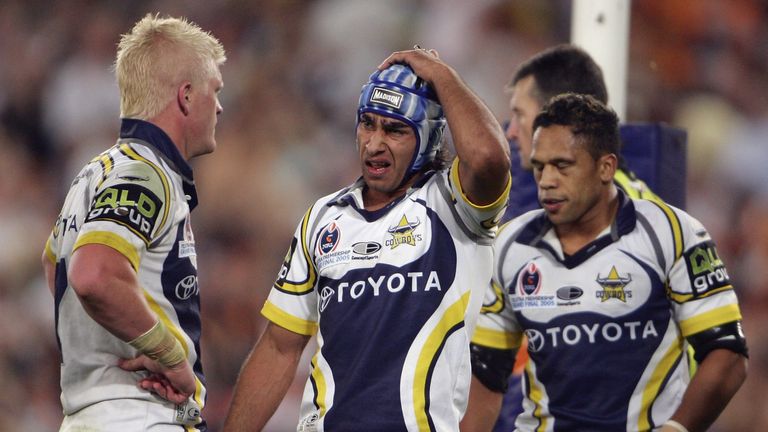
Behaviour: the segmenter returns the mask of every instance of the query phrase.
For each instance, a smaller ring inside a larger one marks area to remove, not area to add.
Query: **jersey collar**
[[[614,242],[618,241],[620,237],[633,231],[637,222],[637,217],[634,204],[621,189],[617,187],[619,203],[619,207],[615,218],[607,232],[586,245],[574,254],[561,258],[561,254],[544,238],[550,231],[555,229],[543,211],[523,227],[516,239],[516,242],[541,249],[547,250],[559,261],[568,268],[572,269]]]
[[[373,211],[369,211],[364,208],[362,195],[365,184],[363,177],[358,178],[356,182],[344,189],[326,204],[328,206],[351,206],[369,222],[375,221],[384,215],[388,213],[388,211],[414,192],[424,186],[427,182],[435,173],[435,171],[428,171],[420,178],[401,196],[397,198],[381,209]]]
[[[188,203],[191,211],[197,204],[197,197],[192,168],[183,157],[176,146],[167,134],[159,127],[149,122],[140,119],[124,118],[121,121],[120,138],[140,140],[150,145],[159,151],[172,169],[181,175],[183,182],[183,186],[184,192],[187,196]]]

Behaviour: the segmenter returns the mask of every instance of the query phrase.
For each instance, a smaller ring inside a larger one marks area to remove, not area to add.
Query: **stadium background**
[[[264,323],[258,312],[276,274],[297,222],[313,198],[352,182],[358,174],[353,141],[355,108],[360,87],[375,66],[392,51],[418,44],[439,50],[502,119],[506,114],[506,96],[501,90],[519,61],[552,44],[569,41],[571,1],[507,0],[352,0],[90,1],[0,0],[0,383],[0,431],[56,431],[61,417],[58,399],[58,353],[54,334],[52,300],[43,282],[38,258],[72,177],[84,162],[114,141],[118,126],[118,93],[110,69],[118,37],[146,12],[186,16],[219,37],[230,57],[223,70],[225,84],[216,153],[194,162],[201,205],[194,214],[204,320],[203,359],[210,386],[206,415],[213,432],[220,429],[238,369]],[[627,103],[627,120],[666,122],[689,131],[688,210],[710,229],[740,296],[751,353],[749,378],[712,431],[768,431],[768,414],[763,397],[768,391],[768,347],[761,331],[768,323],[768,123],[768,4],[765,0],[637,0],[632,3]],[[302,386],[296,383],[267,431],[293,430]],[[309,362],[304,361],[296,381],[303,382]]]

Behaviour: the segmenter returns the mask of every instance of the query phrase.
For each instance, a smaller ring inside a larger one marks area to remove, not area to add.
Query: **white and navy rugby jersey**
[[[690,378],[685,337],[716,326],[741,319],[737,299],[710,235],[700,223],[682,210],[646,200],[630,200],[620,191],[620,206],[615,221],[602,235],[573,255],[564,256],[554,230],[542,210],[532,211],[502,227],[494,245],[494,279],[472,340],[475,344],[501,349],[518,348],[523,333],[527,338],[530,359],[524,374],[524,411],[516,420],[517,429],[523,431],[647,431],[664,423],[678,407]]]
[[[123,119],[120,137],[114,146],[89,162],[74,180],[46,246],[48,257],[56,264],[55,295],[57,337],[62,354],[61,373],[61,399],[65,415],[71,414],[87,406],[106,399],[127,398],[157,400],[155,396],[138,387],[136,374],[117,368],[117,359],[136,357],[136,350],[110,333],[90,318],[81,305],[74,290],[68,285],[67,270],[72,252],[82,245],[95,243],[110,246],[125,256],[134,268],[149,305],[182,344],[198,378],[198,387],[193,398],[202,406],[205,395],[204,380],[199,356],[200,321],[195,244],[190,222],[190,212],[197,202],[191,168],[182,157],[169,137],[155,125],[140,120]]]
[[[472,206],[460,190],[456,161],[450,170],[431,172],[417,182],[403,198],[378,211],[365,211],[362,204],[362,181],[317,201],[307,212],[298,227],[277,280],[262,311],[268,319],[289,330],[306,335],[316,334],[319,348],[314,357],[301,408],[299,431],[455,431],[464,412],[470,379],[469,341],[482,300],[483,291],[491,276],[491,243],[497,222],[506,204],[509,187],[496,203],[483,207]]]

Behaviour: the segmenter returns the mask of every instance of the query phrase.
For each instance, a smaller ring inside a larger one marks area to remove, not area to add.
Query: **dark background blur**
[[[71,180],[82,164],[114,142],[119,126],[119,96],[111,68],[118,38],[148,11],[190,18],[219,38],[227,50],[217,152],[193,162],[201,204],[193,214],[203,307],[203,363],[210,384],[205,414],[213,432],[220,429],[239,367],[265,323],[258,312],[271,286],[299,218],[314,199],[352,182],[359,175],[354,144],[354,122],[358,91],[374,68],[392,51],[419,45],[437,49],[502,120],[507,116],[507,96],[502,90],[517,64],[539,50],[570,39],[570,1],[510,0],[350,0],[88,1],[0,0],[0,327],[0,431],[57,431],[62,416],[58,396],[58,356],[53,325],[53,302],[43,281],[39,256]],[[713,431],[768,431],[768,411],[762,398],[768,393],[768,353],[760,329],[766,328],[768,293],[768,4],[763,0],[636,0],[632,5],[627,120],[669,123],[689,131],[688,210],[710,229],[739,294],[751,353],[749,377]],[[296,383],[267,430],[295,430],[297,407],[309,363],[302,362]]]

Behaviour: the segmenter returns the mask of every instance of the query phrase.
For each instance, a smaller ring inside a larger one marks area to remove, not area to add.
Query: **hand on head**
[[[437,69],[448,66],[440,60],[438,52],[434,49],[429,49],[421,48],[417,43],[413,49],[404,51],[397,51],[388,56],[378,67],[379,70],[383,70],[394,64],[407,64],[421,78],[429,83],[433,83]]]

